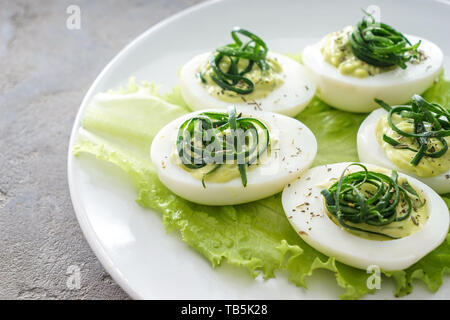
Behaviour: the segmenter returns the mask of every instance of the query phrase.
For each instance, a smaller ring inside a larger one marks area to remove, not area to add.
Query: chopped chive
[[[228,113],[212,112],[205,112],[198,114],[187,120],[179,127],[176,144],[178,155],[183,166],[192,170],[197,170],[205,167],[208,165],[213,165],[212,169],[202,175],[201,183],[205,189],[206,187],[205,179],[210,175],[218,170],[224,164],[236,164],[240,175],[243,186],[247,187],[247,169],[246,167],[256,162],[269,147],[270,143],[270,138],[269,131],[266,125],[256,118],[244,117],[236,112],[236,108],[233,106],[229,108]],[[214,143],[214,148],[210,148],[210,143]]]
[[[364,223],[373,226],[385,226],[393,222],[402,221],[410,217],[413,208],[410,194],[418,198],[417,192],[406,182],[400,186],[398,183],[398,175],[396,171],[392,171],[391,176],[376,172],[370,171],[362,164],[356,163],[352,163],[345,168],[338,181],[333,184],[330,188],[320,191],[324,197],[327,210],[345,229],[373,234],[393,239],[397,238],[384,233],[365,229],[354,225],[349,225],[349,222],[353,224],[360,224]],[[407,208],[404,214],[399,215],[397,207],[399,203],[405,203]],[[346,174],[347,169],[352,166],[359,166],[364,170]],[[369,193],[367,189],[368,185],[372,189]]]
[[[231,33],[234,43],[223,46],[216,49],[209,62],[212,68],[211,79],[224,90],[228,90],[243,95],[252,93],[254,90],[254,83],[248,78],[244,76],[251,71],[255,64],[263,71],[268,70],[269,66],[266,59],[268,50],[267,46],[263,40],[254,34],[242,28],[234,27]],[[243,70],[239,70],[238,65],[241,59],[248,59],[248,66]],[[224,58],[228,58],[229,65],[228,70],[223,70],[220,65]],[[239,38],[239,34],[249,39],[245,43]]]
[[[410,42],[404,35],[385,23],[377,22],[371,14],[365,12],[365,15],[361,21],[357,23],[354,30],[349,39],[351,48],[355,56],[361,60],[373,66],[382,67],[398,66],[403,69],[407,67],[406,62],[419,57],[418,47],[420,46],[421,40],[412,46]]]
[[[390,106],[381,100],[375,98],[375,102],[388,111],[388,124],[396,133],[403,137],[414,138],[414,142],[418,147],[414,148],[400,142],[393,138],[383,134],[383,140],[398,149],[407,149],[416,153],[410,163],[414,166],[417,166],[423,157],[440,158],[448,151],[448,145],[445,137],[450,136],[450,111],[437,104],[428,102],[419,95],[414,95],[411,100],[411,105]],[[398,128],[392,119],[395,114],[399,115],[403,119],[410,119],[414,127],[413,133],[406,132]],[[441,143],[441,147],[437,149],[436,146],[429,147],[431,144],[430,140],[432,137]]]

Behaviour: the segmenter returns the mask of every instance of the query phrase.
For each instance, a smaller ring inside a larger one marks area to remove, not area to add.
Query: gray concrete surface
[[[138,35],[159,21],[201,0],[84,0],[48,0],[44,1],[22,0],[0,0],[0,298],[7,299],[125,299],[129,298],[104,270],[84,239],[73,210],[68,189],[66,173],[66,157],[71,127],[82,99],[93,80],[107,63],[117,52]],[[81,8],[81,30],[68,30],[66,26],[67,7],[73,4]],[[68,268],[72,265],[80,266],[81,289],[70,290],[66,284],[71,275]]]

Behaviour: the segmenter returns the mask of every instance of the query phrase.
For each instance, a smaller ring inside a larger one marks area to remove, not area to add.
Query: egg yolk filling
[[[348,26],[343,29],[329,34],[321,41],[321,46],[320,50],[325,61],[338,69],[341,74],[360,78],[364,78],[384,72],[392,70],[394,67],[379,67],[371,65],[361,60],[355,56],[350,45],[349,39],[354,29],[354,26]]]
[[[267,56],[268,52],[267,46],[261,38],[254,34],[242,28],[236,27],[231,31],[231,36],[234,42],[230,44],[217,48],[211,55],[208,61],[198,67],[196,74],[198,79],[209,93],[218,99],[232,103],[239,103],[263,98],[283,83],[282,74],[282,69],[276,58],[271,58]],[[241,39],[243,36],[245,40]]]
[[[404,35],[385,23],[375,21],[375,19],[370,13],[365,13],[363,19],[354,26],[348,26],[341,30],[328,35],[322,40],[320,49],[325,61],[337,68],[343,74],[360,78],[364,78],[384,72],[392,70],[397,67],[404,69],[408,66],[405,64],[413,58],[417,63],[424,59],[424,54],[417,50],[421,42],[412,45]]]
[[[216,98],[226,102],[234,103],[238,103],[266,98],[272,91],[279,87],[284,83],[282,69],[276,58],[267,58],[265,62],[267,66],[266,69],[262,69],[257,64],[253,63],[246,59],[241,59],[236,63],[237,69],[237,73],[242,73],[248,69],[245,73],[245,78],[253,84],[251,92],[243,94],[238,92],[226,89],[219,85],[213,79],[215,74],[209,61],[200,66],[197,73],[198,81],[200,81],[208,93]],[[218,67],[222,72],[227,73],[232,65],[232,58],[228,57],[224,57],[220,62]],[[247,90],[249,87],[248,82],[241,80],[236,82],[235,87],[241,90]]]
[[[450,170],[450,152],[447,147],[450,142],[450,113],[440,106],[431,104],[426,101],[417,95],[412,98],[411,106],[403,106],[391,107],[381,101],[377,101],[382,107],[389,111],[388,115],[381,117],[378,121],[375,131],[377,141],[384,151],[389,160],[399,168],[404,171],[412,173],[420,177],[431,177],[443,174]]]
[[[230,107],[228,113],[203,112],[185,121],[180,127],[178,132],[177,141],[171,156],[171,160],[184,170],[188,172],[196,179],[200,180],[204,188],[208,187],[205,182],[225,183],[240,176],[243,187],[247,186],[247,173],[266,161],[270,155],[271,141],[270,133],[267,125],[261,120],[237,113],[235,107]]]
[[[421,193],[411,186],[405,178],[399,178],[395,171],[390,172],[386,170],[368,171],[364,165],[358,164],[351,164],[346,168],[339,179],[330,182],[327,189],[322,190],[327,214],[334,223],[349,232],[365,239],[386,241],[406,237],[421,229],[427,220],[428,216],[426,201]],[[349,166],[358,166],[364,169],[363,171],[349,172]]]

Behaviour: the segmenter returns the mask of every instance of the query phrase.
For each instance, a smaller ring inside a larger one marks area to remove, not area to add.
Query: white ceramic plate
[[[125,84],[129,76],[136,76],[138,80],[151,80],[169,89],[177,83],[177,70],[194,55],[228,42],[230,29],[236,24],[255,32],[266,40],[272,50],[280,52],[299,52],[307,44],[316,41],[327,33],[357,21],[361,16],[361,9],[375,3],[381,8],[381,18],[408,33],[426,37],[440,46],[446,55],[446,69],[449,69],[450,44],[448,40],[450,0],[430,1],[421,0],[387,1],[292,1],[230,0],[210,2],[193,7],[153,27],[136,39],[116,56],[101,73],[91,87],[82,103],[72,131],[68,159],[68,174],[70,190],[75,212],[87,240],[107,271],[131,297],[149,299],[297,299],[336,298],[343,292],[337,285],[332,273],[318,270],[308,281],[309,290],[298,288],[288,282],[286,274],[278,273],[277,278],[266,281],[260,279],[252,280],[246,270],[225,265],[213,270],[209,262],[179,239],[176,234],[166,234],[159,214],[142,208],[135,203],[136,194],[131,183],[124,174],[114,167],[89,157],[74,158],[71,151],[86,106],[94,94]],[[430,294],[420,283],[408,298],[448,298],[450,294],[450,280],[446,278],[442,287],[436,294]],[[381,290],[367,298],[392,298],[394,288],[390,281],[384,281]]]

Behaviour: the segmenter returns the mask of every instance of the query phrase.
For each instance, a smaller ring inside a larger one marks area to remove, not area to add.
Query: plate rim
[[[109,72],[116,63],[133,47],[137,45],[147,37],[169,24],[193,12],[226,0],[208,0],[202,3],[196,4],[166,18],[144,31],[121,49],[107,64],[93,82],[84,96],[80,105],[71,130],[69,144],[67,154],[67,175],[70,197],[75,214],[83,234],[91,249],[104,268],[111,276],[114,280],[132,299],[141,300],[147,299],[137,292],[108,255],[104,247],[101,243],[88,219],[88,215],[84,207],[80,198],[80,194],[76,191],[74,179],[73,162],[75,158],[72,151],[78,131],[81,126],[81,120],[88,103],[92,97],[96,87]]]

